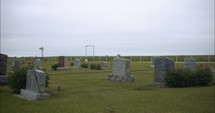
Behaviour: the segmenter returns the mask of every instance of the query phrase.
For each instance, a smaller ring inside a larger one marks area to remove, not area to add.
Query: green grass
[[[150,62],[138,63],[140,62],[132,62],[131,69],[132,69],[131,73],[135,78],[135,83],[122,83],[112,82],[107,80],[107,75],[111,73],[111,69],[106,70],[102,70],[78,69],[73,69],[66,71],[51,71],[51,65],[55,63],[50,61],[43,65],[47,70],[51,78],[49,87],[47,91],[50,95],[50,97],[46,99],[34,101],[29,101],[22,99],[18,98],[11,94],[11,90],[6,86],[0,86],[0,97],[1,113],[214,113],[214,86],[201,87],[179,88],[158,88],[152,86],[153,78],[153,70],[150,66]],[[177,63],[175,68],[183,68],[183,63]],[[59,86],[61,86],[61,90],[58,95],[57,88]]]

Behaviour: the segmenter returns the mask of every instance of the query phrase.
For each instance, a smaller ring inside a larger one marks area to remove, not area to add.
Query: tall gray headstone
[[[25,98],[29,100],[35,100],[47,97],[50,95],[46,93],[45,92],[45,85],[46,77],[46,73],[41,70],[35,69],[31,69],[33,70],[28,70],[27,73],[26,85],[26,89],[21,89],[20,95]]]
[[[154,69],[154,85],[158,86],[163,87],[165,86],[165,82],[164,80],[166,76],[166,74],[169,70],[170,71],[174,69],[174,60],[168,58],[162,57],[155,57],[154,60],[154,66],[155,64]]]
[[[196,67],[195,59],[193,58],[184,58],[184,68],[193,69]]]
[[[80,68],[80,60],[79,59],[75,59],[73,62],[74,64],[74,68]]]
[[[117,57],[118,58],[114,58],[112,65],[112,74],[108,75],[108,80],[120,82],[134,82],[134,78],[130,75],[130,62],[129,60]]]

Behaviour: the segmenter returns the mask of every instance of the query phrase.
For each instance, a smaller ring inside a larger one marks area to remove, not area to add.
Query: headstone
[[[130,75],[130,62],[129,60],[117,57],[115,58],[114,59],[112,65],[112,74],[108,75],[108,80],[112,81],[123,82],[134,82],[134,78]]]
[[[6,85],[8,83],[7,80],[7,75],[6,77],[7,71],[7,62],[8,56],[4,54],[1,54],[0,52],[0,85]]]
[[[88,61],[88,59],[85,59],[86,64]]]
[[[208,66],[210,69],[214,78],[215,78],[215,68],[211,67],[213,66],[208,65]]]
[[[155,57],[154,60],[154,66],[155,64],[154,69],[154,85],[156,86],[163,87],[165,86],[165,82],[164,80],[166,76],[166,74],[169,70],[170,71],[174,69],[174,60],[168,58],[162,57]]]
[[[74,64],[74,68],[80,68],[80,60],[79,59],[75,59],[73,62]]]
[[[20,65],[19,61],[18,61],[16,57],[15,59],[14,57],[12,66],[13,70],[14,70],[18,69]]]
[[[184,58],[184,68],[193,69],[196,67],[195,60],[194,58]]]
[[[7,69],[7,60],[8,56],[4,54],[1,54],[0,52],[0,75],[6,75]]]
[[[59,59],[59,66],[62,67],[67,67],[67,65],[68,61],[66,57],[62,56],[60,56]]]
[[[29,100],[35,100],[48,97],[50,95],[46,93],[45,92],[45,86],[46,76],[45,72],[44,72],[41,70],[35,69],[31,69],[33,70],[28,70],[27,73],[26,85],[26,89],[21,89],[20,94],[23,97]]]
[[[35,59],[34,62],[34,68],[39,69],[41,69],[41,60],[39,59]]]
[[[107,62],[101,62],[100,65],[102,70],[108,69],[108,65]]]
[[[61,56],[59,58],[59,67],[57,67],[57,70],[68,70],[69,69],[68,65],[68,61],[67,57]]]

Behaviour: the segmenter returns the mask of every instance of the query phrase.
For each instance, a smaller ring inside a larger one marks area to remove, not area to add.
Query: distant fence
[[[191,57],[195,59],[197,63],[198,62],[215,62],[215,56],[213,55],[195,55],[191,56],[185,55],[187,56],[165,56],[163,57],[168,57],[172,59],[177,62],[184,62],[184,58]],[[93,60],[94,59],[94,61],[106,61],[109,62],[113,60],[115,56],[94,56],[95,57],[93,58],[93,56],[87,56],[88,57],[82,56],[67,56],[68,60],[68,61],[72,62],[75,59],[80,59],[81,61],[85,61],[85,59],[88,59],[88,61],[93,61]],[[128,59],[132,61],[137,61],[142,62],[151,61],[151,56],[122,56],[123,58]],[[48,61],[53,61],[58,62],[58,56],[53,56],[55,57],[43,57]],[[19,57],[21,58],[17,58],[21,61],[26,61],[26,60],[28,61],[33,58],[31,57]],[[8,62],[11,62],[13,58],[14,57],[10,57],[9,59],[10,61]]]

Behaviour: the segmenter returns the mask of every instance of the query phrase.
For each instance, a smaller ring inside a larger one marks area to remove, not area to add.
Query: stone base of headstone
[[[116,76],[112,74],[111,74],[109,75],[108,76],[108,80],[112,81],[121,82],[134,82],[134,78],[130,75],[126,76]]]
[[[20,94],[21,98],[23,98],[29,100],[36,100],[45,98],[49,97],[49,94],[45,93],[38,93],[23,89],[21,89]]]
[[[58,71],[69,70],[69,67],[57,67],[57,69]]]
[[[0,75],[0,86],[7,85],[8,84],[6,75]]]
[[[166,87],[166,84],[162,82],[155,82],[152,84],[156,87]]]

